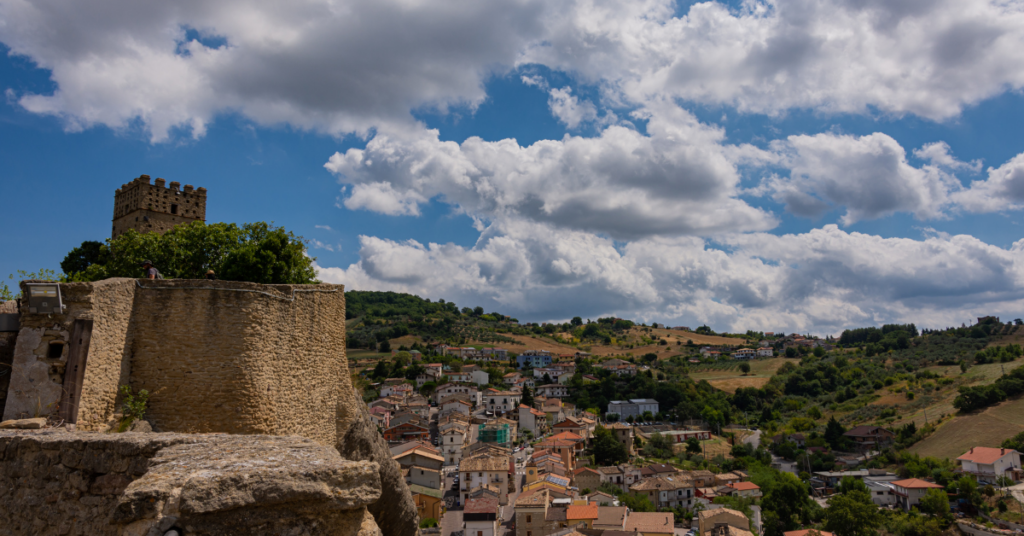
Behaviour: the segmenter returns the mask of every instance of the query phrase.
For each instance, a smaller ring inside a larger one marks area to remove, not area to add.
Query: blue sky
[[[307,238],[324,280],[359,289],[399,290],[504,312],[532,321],[615,315],[676,325],[711,324],[715,329],[836,332],[845,327],[909,321],[932,327],[957,324],[980,314],[1024,317],[1024,247],[1021,208],[1024,204],[1024,13],[992,2],[865,2],[784,0],[735,4],[653,1],[591,6],[584,2],[555,6],[528,1],[410,6],[387,1],[368,6],[331,2],[282,7],[230,1],[217,8],[172,10],[93,0],[43,6],[0,6],[0,77],[6,97],[0,104],[0,190],[6,203],[0,274],[57,267],[66,252],[83,241],[108,238],[114,189],[143,173],[209,189],[207,221],[272,221]]]

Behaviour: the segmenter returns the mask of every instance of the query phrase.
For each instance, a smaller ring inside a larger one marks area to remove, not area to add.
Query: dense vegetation
[[[88,240],[72,250],[60,264],[67,279],[73,281],[93,281],[114,277],[143,278],[142,260],[151,260],[165,278],[202,279],[212,269],[219,279],[270,284],[305,284],[317,282],[313,264],[315,258],[307,257],[305,244],[301,237],[264,222],[250,223],[242,225],[223,223],[206,224],[200,220],[175,227],[161,235],[154,233],[141,233],[131,230],[103,244]]]

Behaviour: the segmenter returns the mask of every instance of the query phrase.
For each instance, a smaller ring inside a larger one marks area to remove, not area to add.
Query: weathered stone
[[[286,534],[356,536],[382,536],[366,506],[380,500],[380,468],[373,462],[344,460],[335,449],[300,437],[209,434],[195,435],[147,433],[104,434],[50,429],[37,431],[0,431],[0,451],[15,449],[24,454],[0,462],[0,533],[5,535],[68,534],[158,536],[175,527],[185,528],[188,534],[216,536],[234,534]],[[128,465],[148,468],[141,476],[125,473],[100,473],[111,464],[101,460],[114,459],[117,466],[124,457],[132,458]],[[69,470],[61,464],[69,452],[84,454],[81,469]]]
[[[0,422],[0,429],[40,429],[46,426],[47,418],[29,418],[27,419],[14,419]]]
[[[143,433],[149,433],[154,431],[151,425],[147,420],[140,419],[133,422],[128,431],[132,432]]]

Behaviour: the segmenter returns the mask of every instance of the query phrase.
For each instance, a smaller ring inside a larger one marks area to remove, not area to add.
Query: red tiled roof
[[[757,485],[751,482],[735,482],[727,485],[739,491],[746,491],[750,490],[761,489]]]
[[[893,485],[909,489],[938,488],[943,488],[943,486],[930,482],[915,478],[908,479],[891,482]]]
[[[974,447],[964,454],[960,456],[957,460],[968,461],[979,464],[991,464],[1011,452],[1013,452],[1013,449],[982,447]]]
[[[472,498],[467,501],[464,509],[464,513],[479,514],[496,514],[498,507],[498,497],[486,497]]]
[[[782,536],[835,536],[830,532],[822,531],[815,529],[806,529],[802,530],[784,532]]]
[[[590,503],[586,505],[571,505],[567,507],[566,516],[566,520],[585,519],[598,519],[599,506],[595,503]]]

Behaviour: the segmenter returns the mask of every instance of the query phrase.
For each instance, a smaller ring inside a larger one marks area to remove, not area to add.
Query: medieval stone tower
[[[157,178],[154,185],[150,185],[150,175],[142,175],[116,190],[111,238],[116,238],[131,228],[140,233],[155,232],[161,234],[177,225],[194,221],[205,221],[207,190],[202,187],[194,189],[192,185],[185,185],[182,191],[179,182],[173,181],[165,188],[165,179]]]

